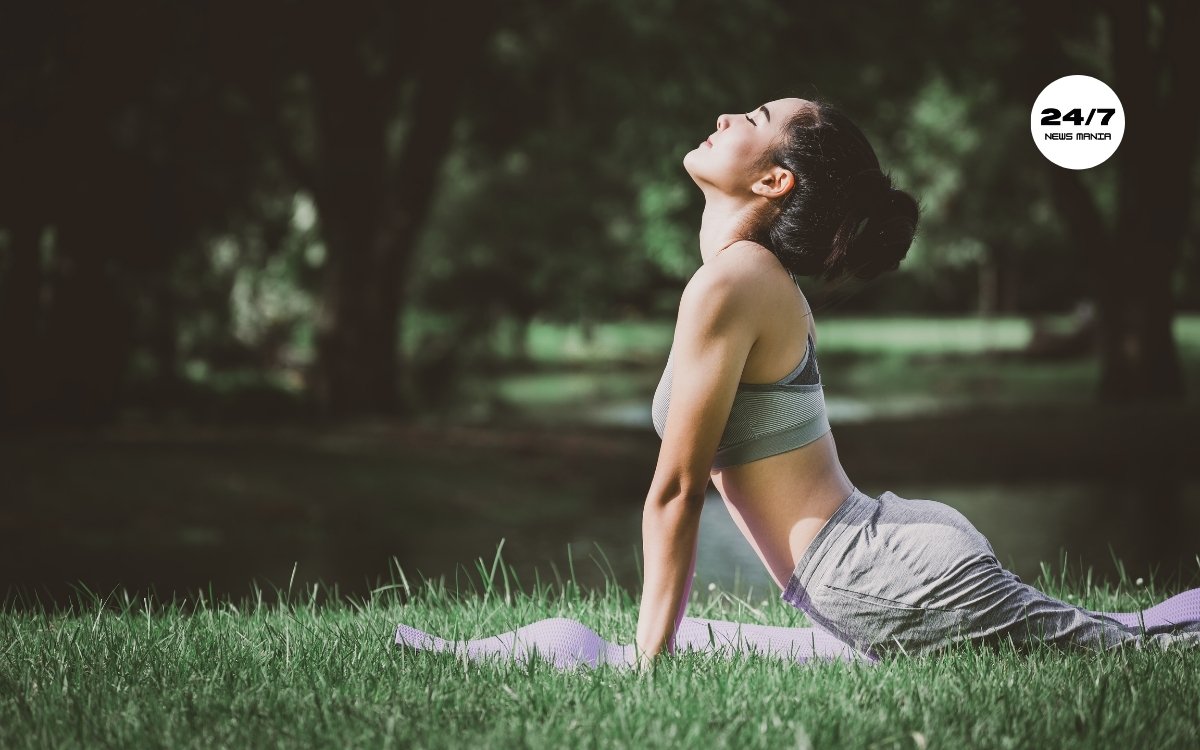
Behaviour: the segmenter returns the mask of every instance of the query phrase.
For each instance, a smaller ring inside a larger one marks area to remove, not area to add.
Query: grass
[[[995,316],[986,319],[975,316],[923,316],[919,315],[851,316],[831,314],[816,317],[818,346],[821,351],[918,354],[941,353],[976,354],[991,350],[1016,350],[1027,345],[1032,334],[1029,318],[1022,316]],[[608,363],[613,360],[648,358],[656,360],[666,354],[673,336],[674,320],[597,322],[590,340],[583,337],[579,326],[536,321],[529,326],[528,353],[533,360],[549,363],[580,362]],[[1174,334],[1180,349],[1193,350],[1200,346],[1200,314],[1180,313],[1174,319]],[[1050,330],[1063,331],[1072,325],[1071,315],[1044,315]],[[497,353],[507,353],[500,338],[496,343]]]
[[[580,587],[590,570],[558,570],[526,587],[497,559],[451,590],[442,578],[417,582],[397,566],[388,583],[354,599],[305,583],[237,599],[200,592],[166,600],[82,590],[69,608],[10,602],[0,606],[0,747],[164,747],[260,746],[483,747],[538,746],[866,747],[1196,747],[1200,741],[1200,651],[1081,653],[957,647],[935,657],[887,660],[876,667],[835,663],[791,664],[752,655],[730,662],[684,653],[642,677],[607,668],[560,673],[545,663],[474,663],[439,654],[403,652],[391,642],[397,622],[453,639],[493,635],[551,616],[576,618],[610,641],[632,642],[638,606],[628,586]],[[595,532],[600,515],[640,503],[657,443],[647,421],[644,430],[573,443],[557,432],[552,451],[541,432],[526,439],[484,430],[322,436],[166,441],[157,436],[114,442],[52,441],[6,445],[0,475],[17,477],[16,500],[0,510],[0,527],[11,528],[7,561],[40,573],[55,564],[80,576],[116,558],[128,562],[116,581],[159,574],[186,559],[211,580],[220,573],[241,586],[261,560],[289,560],[307,546],[331,574],[349,578],[362,558],[381,568],[385,549],[426,560],[436,549],[483,550],[498,536],[534,528],[522,553]],[[930,482],[1001,483],[1080,478],[1117,484],[1127,467],[1171,467],[1188,480],[1200,371],[1200,315],[1175,323],[1193,402],[1186,413],[1131,422],[1086,406],[1096,369],[1090,362],[1030,363],[974,357],[988,347],[1020,347],[1026,330],[1022,321],[997,321],[985,338],[976,320],[818,319],[829,391],[889,401],[915,392],[992,404],[1049,400],[1077,408],[1037,412],[1038,431],[1029,432],[1029,414],[1017,411],[960,418],[893,420],[839,427],[839,450],[857,480],[896,489]],[[669,325],[604,327],[586,344],[568,329],[533,331],[534,361],[591,364],[643,359],[648,376],[617,372],[602,396],[647,400],[670,342]],[[1130,581],[1119,562],[1116,583],[1069,573],[1065,560],[1030,582],[1050,595],[1096,610],[1136,610],[1178,593],[1154,582]],[[696,586],[688,615],[796,627],[809,622],[779,600]],[[595,396],[584,375],[565,372],[561,395],[536,381],[513,400],[574,403]],[[1124,522],[1096,497],[1097,515]],[[545,516],[576,513],[586,526]],[[138,555],[137,544],[152,544],[161,556]]]
[[[99,747],[328,746],[413,747],[612,747],[645,746],[874,748],[1195,747],[1200,719],[1200,650],[1068,652],[1040,646],[1021,654],[1007,645],[989,649],[959,646],[932,657],[890,658],[875,666],[817,662],[801,665],[750,655],[727,661],[688,652],[666,660],[651,673],[637,676],[609,667],[560,672],[541,660],[472,662],[449,655],[397,649],[392,642],[395,624],[403,622],[446,637],[469,638],[496,634],[545,617],[564,616],[582,621],[608,640],[633,641],[638,604],[624,588],[612,584],[584,591],[569,574],[522,588],[498,551],[490,566],[478,560],[478,579],[451,591],[441,579],[414,582],[397,566],[388,584],[359,599],[318,600],[318,591],[285,589],[236,601],[199,596],[164,603],[82,591],[69,608],[52,609],[6,604],[0,618],[0,745],[6,748],[61,746]],[[1037,588],[1096,610],[1140,609],[1173,593],[1122,579],[1110,587],[1045,567]],[[694,591],[689,616],[807,626],[804,615],[777,600],[762,608],[730,591]]]
[[[1100,369],[1097,356],[1060,360],[1032,359],[1022,354],[1032,335],[1030,320],[1020,317],[859,317],[817,316],[817,349],[829,399],[853,401],[873,416],[888,416],[897,412],[921,414],[979,407],[1007,407],[1032,403],[1070,404],[1088,408],[1094,404]],[[476,367],[466,379],[464,401],[472,404],[474,414],[489,414],[489,410],[570,420],[579,418],[580,405],[648,403],[670,349],[673,332],[673,321],[597,323],[590,340],[584,340],[577,325],[532,323],[527,342],[531,363],[526,367],[497,373],[486,367]],[[1200,390],[1200,314],[1182,314],[1175,318],[1174,327],[1188,398],[1194,403]],[[1063,331],[1072,323],[1068,315],[1046,317],[1050,329]],[[508,353],[497,343],[497,355]]]

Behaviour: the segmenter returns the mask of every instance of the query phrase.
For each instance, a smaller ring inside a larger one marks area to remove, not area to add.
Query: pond
[[[498,554],[514,577],[510,585],[524,589],[572,578],[587,589],[612,581],[632,592],[640,590],[640,506],[653,466],[656,437],[621,431],[587,442],[564,430],[555,448],[582,447],[571,452],[547,453],[557,429],[524,441],[484,429],[438,448],[439,428],[415,435],[289,436],[58,440],[3,446],[9,503],[0,508],[0,591],[67,603],[78,583],[102,594],[125,591],[136,598],[152,587],[159,598],[213,596],[274,598],[275,589],[357,596],[400,580],[443,579],[451,589],[478,590]],[[958,509],[991,541],[1001,562],[1028,582],[1036,581],[1045,562],[1061,574],[1064,558],[1073,578],[1092,566],[1095,580],[1118,580],[1114,557],[1123,562],[1129,580],[1174,578],[1186,585],[1199,585],[1200,481],[1180,464],[1178,477],[1161,471],[1151,486],[1139,475],[1087,470],[1087,462],[1112,463],[1089,454],[1041,465],[1033,461],[1037,445],[1020,452],[1025,479],[980,479],[953,446],[975,442],[954,426],[936,425],[916,440],[947,461],[943,467],[915,467],[909,455],[870,459],[881,444],[902,446],[915,427],[894,428],[898,438],[888,438],[881,424],[834,427],[852,478],[868,495],[890,490],[903,497],[938,500]],[[701,518],[695,591],[703,593],[709,586],[757,601],[776,599],[776,587],[712,490]]]
[[[0,441],[0,592],[66,603],[79,583],[98,593],[155,591],[158,596],[274,596],[275,589],[357,596],[400,580],[441,579],[453,588],[477,589],[498,553],[524,589],[572,578],[587,588],[614,582],[632,592],[640,590],[640,515],[659,446],[650,418],[650,400],[670,343],[670,326],[603,328],[590,349],[550,329],[535,341],[536,372],[490,372],[467,386],[475,393],[466,421],[374,422],[338,430],[266,425],[241,432],[222,427],[155,427],[134,422],[95,434]],[[984,326],[975,320],[824,320],[820,349],[828,409],[842,463],[857,487],[874,496],[888,489],[903,497],[936,500],[961,510],[991,542],[1002,564],[1032,583],[1044,566],[1116,581],[1121,560],[1129,581],[1174,579],[1195,586],[1200,574],[1200,468],[1200,409],[1195,402],[1127,410],[1102,408],[1091,402],[1096,367],[1090,360],[1028,361],[1012,354],[1029,333],[1019,320]],[[776,598],[775,586],[713,492],[702,515],[696,590],[714,587],[760,600]],[[1180,345],[1192,393],[1200,392],[1200,317],[1181,318]]]

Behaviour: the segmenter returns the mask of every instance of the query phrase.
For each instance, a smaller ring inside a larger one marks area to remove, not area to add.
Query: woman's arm
[[[644,567],[644,579],[636,639],[640,662],[665,651],[673,653],[673,635],[686,606],[686,598],[690,590],[690,567],[688,561],[695,558],[701,503],[679,499],[671,502],[660,504],[647,501],[643,514],[642,528]]]
[[[673,635],[685,608],[694,566],[699,520],[710,478],[712,464],[757,328],[752,318],[754,308],[752,269],[734,259],[714,259],[700,268],[690,280],[682,295],[672,350],[672,390],[660,453],[643,514],[644,579],[637,631],[638,661],[644,663],[664,650],[673,650]]]
[[[694,582],[698,543],[693,548],[691,559],[685,577],[684,589],[680,603],[674,622],[672,633],[677,632],[680,625],[685,615],[690,597],[690,593]],[[668,641],[667,646],[667,651],[673,654],[674,650],[673,639]]]

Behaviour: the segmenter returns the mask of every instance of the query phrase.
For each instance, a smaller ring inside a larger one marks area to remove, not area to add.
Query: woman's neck
[[[755,213],[754,204],[723,195],[708,195],[703,212],[699,240],[702,262],[708,263],[727,247],[740,240],[749,239],[745,230],[753,222]]]

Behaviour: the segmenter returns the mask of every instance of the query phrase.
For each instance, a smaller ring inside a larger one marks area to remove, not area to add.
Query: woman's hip
[[[857,490],[838,508],[797,565],[781,597],[805,612],[815,625],[874,659],[885,653],[918,654],[937,650],[957,641],[1027,643],[1041,641],[1100,651],[1145,638],[1163,645],[1174,641],[1200,646],[1200,597],[1189,592],[1139,614],[1093,612],[1050,596],[1029,585],[999,564],[990,543],[961,513],[937,501],[902,498],[888,491],[874,499]]]
[[[970,626],[969,613],[1002,594],[1005,587],[1019,583],[1019,579],[1001,568],[988,541],[960,512],[938,501],[902,498],[889,491],[874,499],[856,490],[834,514],[797,565],[781,598],[806,612],[812,621],[861,650],[890,645],[905,651],[929,649]]]

